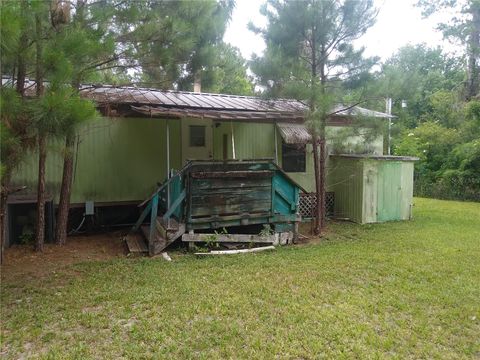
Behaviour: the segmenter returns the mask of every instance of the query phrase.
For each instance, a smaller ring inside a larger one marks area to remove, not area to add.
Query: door
[[[213,159],[212,143],[213,135],[212,137],[213,128],[211,119],[182,119],[182,159],[184,164],[188,160],[206,160]]]
[[[378,164],[378,176],[377,213],[377,221],[382,222],[396,220],[401,220],[401,214],[402,189],[401,180],[401,162],[387,161],[383,161]]]

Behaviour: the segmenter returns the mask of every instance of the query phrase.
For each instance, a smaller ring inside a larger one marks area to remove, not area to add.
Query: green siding
[[[377,219],[378,222],[382,222],[396,220],[400,220],[401,210],[401,177],[402,163],[397,161],[391,162],[384,161],[378,164],[378,180]]]
[[[233,123],[236,153],[236,159],[275,158],[275,143],[274,143],[276,127],[272,124],[252,123]],[[287,173],[291,178],[309,192],[315,192],[314,160],[313,159],[312,146],[309,144],[306,149],[306,172]],[[227,121],[214,125],[213,147],[214,159],[219,160],[223,159],[223,135],[227,134],[227,140],[228,158],[233,158],[232,152],[231,135],[231,125]],[[368,148],[376,154],[382,154],[383,148],[383,137],[379,136]],[[277,130],[277,140],[278,162],[282,167],[282,139]],[[349,137],[346,141],[353,147],[364,139],[360,137]],[[334,136],[336,132],[340,131],[341,127],[327,127],[327,134]],[[334,191],[329,181],[330,177],[327,175],[327,191]],[[330,161],[328,157],[326,162],[327,174],[331,170]],[[327,151],[331,149],[333,141],[327,141]]]
[[[331,166],[329,176],[331,187],[335,194],[335,201],[334,212],[336,217],[344,218],[348,218],[356,222],[363,223],[363,165],[360,161],[349,159],[335,158],[330,161]]]
[[[223,122],[214,124],[213,139],[213,151],[215,160],[219,160],[223,159],[223,136],[227,135],[227,151],[229,159],[233,159],[231,130],[233,126],[235,146],[236,159],[242,160],[249,159],[274,158],[274,125],[264,123],[235,123],[232,125],[228,122]]]
[[[411,219],[412,215],[413,183],[413,162],[389,161],[383,161],[378,164],[379,172],[377,222],[396,220],[406,220]]]
[[[79,129],[79,142],[76,150],[72,203],[82,203],[88,200],[103,202],[138,201],[145,198],[153,191],[157,184],[166,178],[166,119],[129,118],[102,118]],[[384,186],[388,183],[378,183],[378,161],[367,162],[342,158],[331,159],[327,156],[327,190],[335,192],[336,201],[335,212],[338,217],[348,217],[355,221],[363,223],[377,221],[377,186]],[[275,125],[267,123],[243,123],[213,122],[212,155],[215,160],[223,159],[224,135],[226,135],[227,157],[233,158],[231,136],[232,124],[235,139],[236,159],[275,158]],[[400,177],[402,192],[400,199],[400,215],[385,214],[385,220],[397,217],[404,219],[411,217],[411,207],[413,168],[413,163],[401,162],[401,172],[393,174],[392,178]],[[47,188],[50,194],[57,196],[61,180],[63,143],[58,142],[49,142],[49,151],[47,163]],[[181,124],[183,120],[168,119],[170,131],[170,164],[172,169],[180,169],[182,165]],[[35,193],[37,176],[37,158],[35,154],[31,154],[17,171],[13,180],[16,185],[27,185],[31,193]],[[315,183],[312,146],[307,144],[306,163],[306,173],[288,173],[290,177],[309,192],[315,192]],[[277,131],[278,163],[282,165],[282,139]],[[392,201],[385,199],[385,194],[379,194],[383,207]]]
[[[359,223],[369,223],[411,219],[413,192],[413,162],[392,160],[357,159],[334,157],[331,161],[329,180],[332,189],[335,193],[335,217],[347,218]]]
[[[76,152],[74,176],[72,194],[72,203],[80,203],[90,200],[101,202],[132,201],[144,199],[155,188],[157,181],[163,181],[166,177],[166,121],[157,119],[109,118],[101,118],[100,120],[90,123],[79,130],[78,152]],[[62,145],[58,142],[52,142],[49,146],[49,151],[47,161],[47,189],[53,195],[57,196],[62,174]],[[34,193],[36,188],[36,181],[38,173],[35,154],[30,154],[14,176],[13,180],[15,184],[28,186],[29,192]],[[179,150],[180,129],[179,122],[175,120],[170,120],[171,168],[181,168],[181,154]]]
[[[401,179],[402,194],[401,201],[401,205],[400,216],[401,220],[408,220],[412,219],[413,197],[413,189],[414,167],[414,162],[402,162]]]
[[[275,149],[274,138],[274,125],[265,123],[264,124],[238,123],[234,125],[234,129],[236,159],[251,159],[270,158],[274,158]]]
[[[377,221],[377,212],[378,192],[377,188],[379,183],[378,165],[376,161],[367,160],[363,160],[363,192],[362,219],[361,223],[372,223]]]

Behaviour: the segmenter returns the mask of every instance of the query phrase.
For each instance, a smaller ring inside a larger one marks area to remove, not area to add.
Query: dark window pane
[[[204,126],[192,125],[193,126],[189,126],[190,138],[190,147],[202,147],[206,146],[205,141],[205,135],[206,127]]]
[[[290,144],[282,143],[282,158],[283,170],[287,172],[305,172],[306,166],[306,144]]]

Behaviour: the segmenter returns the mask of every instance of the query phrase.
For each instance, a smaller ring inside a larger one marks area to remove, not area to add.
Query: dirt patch
[[[1,275],[2,281],[9,281],[19,277],[41,277],[72,264],[88,261],[97,260],[107,260],[113,258],[126,256],[126,251],[124,242],[121,238],[121,232],[111,232],[113,233],[100,234],[88,236],[80,236],[68,237],[66,246],[60,246],[53,244],[45,244],[45,248],[42,253],[34,252],[32,246],[20,245],[15,245],[5,250],[5,254],[4,263],[1,267]]]
[[[314,235],[313,230],[314,232],[314,220],[312,220],[307,222],[303,222],[299,224],[299,236],[297,244],[305,245],[306,244],[316,244],[320,243],[325,239],[329,237],[332,233],[331,220],[327,221],[327,225],[325,229],[323,229],[321,237]]]

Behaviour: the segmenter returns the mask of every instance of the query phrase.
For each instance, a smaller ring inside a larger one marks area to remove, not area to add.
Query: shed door
[[[188,160],[208,160],[213,158],[212,143],[212,134],[213,128],[211,119],[182,119],[182,159],[184,164]]]
[[[401,219],[401,202],[402,198],[401,175],[401,162],[382,161],[378,165],[378,183],[377,206],[377,221],[382,222]]]

